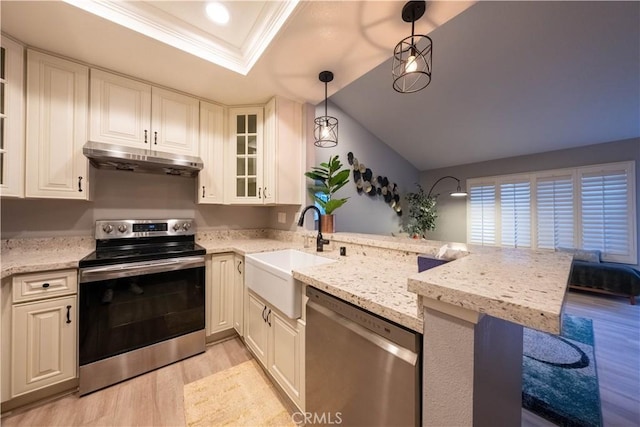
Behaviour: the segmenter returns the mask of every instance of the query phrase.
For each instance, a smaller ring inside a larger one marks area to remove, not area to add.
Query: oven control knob
[[[102,227],[102,228],[105,233],[110,234],[113,230],[114,229],[113,225],[109,224],[107,224]]]
[[[173,227],[173,230],[177,232],[181,228],[180,224],[176,222]]]
[[[118,230],[120,233],[124,233],[126,232],[128,228],[126,224],[122,224],[118,226]]]
[[[191,224],[187,222],[185,222],[184,224],[183,222],[182,229],[185,231],[189,230],[191,226]]]

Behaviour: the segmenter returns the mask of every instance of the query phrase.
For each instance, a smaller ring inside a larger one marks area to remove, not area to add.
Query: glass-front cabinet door
[[[263,200],[262,175],[263,171],[263,108],[259,107],[230,109],[231,151],[233,155],[231,159],[232,164],[230,182],[232,187],[230,203],[262,204]]]
[[[1,196],[24,197],[24,146],[25,142],[24,123],[25,118],[24,101],[24,47],[3,35],[1,39],[0,56],[0,192]]]

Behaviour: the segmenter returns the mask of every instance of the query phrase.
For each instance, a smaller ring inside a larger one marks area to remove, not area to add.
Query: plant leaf
[[[326,203],[323,207],[324,207],[326,214],[332,214],[335,210],[343,205],[347,202],[348,198],[345,198],[341,199],[332,199],[327,202]]]

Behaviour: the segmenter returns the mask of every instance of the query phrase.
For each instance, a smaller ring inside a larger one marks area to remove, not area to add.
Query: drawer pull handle
[[[68,305],[66,306],[67,310],[67,318],[66,322],[67,324],[71,323],[70,316],[70,310],[72,306],[70,305]]]
[[[43,283],[42,286],[42,288],[46,288],[45,289],[49,287],[51,285],[48,283]]]
[[[148,132],[145,128],[144,133],[144,142],[145,144],[148,143]]]
[[[157,133],[159,132],[155,131],[154,134],[154,145],[157,145]]]
[[[271,313],[271,309],[269,309],[267,316],[267,322],[269,326],[270,328],[271,326],[271,322],[270,317]]]
[[[239,274],[242,274],[242,270],[241,272],[240,267],[242,263],[241,259],[239,262],[238,260],[237,270]]]
[[[82,188],[82,181],[83,177],[81,176],[79,176],[78,179],[78,192],[82,192],[83,191]]]
[[[266,322],[265,312],[267,309],[267,308],[265,305],[263,309],[262,316],[263,320]]]
[[[202,198],[205,198],[205,186],[203,186],[202,189]]]

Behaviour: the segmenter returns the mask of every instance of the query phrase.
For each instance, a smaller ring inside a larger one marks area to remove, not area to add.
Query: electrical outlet
[[[282,224],[286,223],[286,213],[284,212],[278,212],[278,223],[282,223]]]

